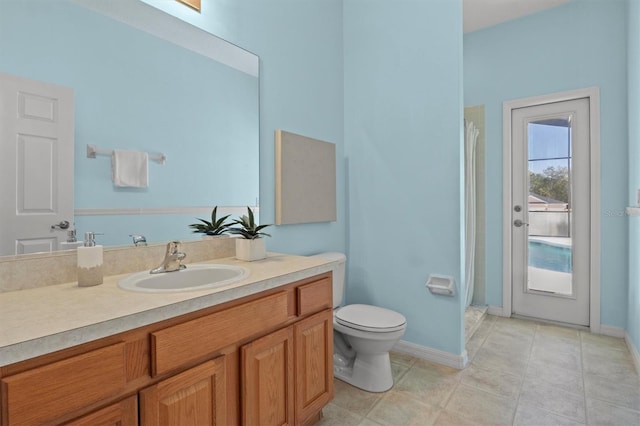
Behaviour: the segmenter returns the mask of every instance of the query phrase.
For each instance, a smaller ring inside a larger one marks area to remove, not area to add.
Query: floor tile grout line
[[[564,392],[578,396],[581,396],[583,399],[585,410],[584,414],[585,424],[586,425],[588,424],[587,419],[586,396],[586,388],[584,382],[584,368],[582,358],[582,331],[580,329],[578,333],[580,356],[580,377],[583,383],[582,392],[581,394],[571,392],[565,390]],[[560,417],[569,420],[573,422],[580,422],[574,418],[561,413],[556,412],[542,407],[538,407],[539,409],[556,417]],[[536,335],[537,336],[540,329],[545,323],[540,323],[537,328]],[[546,382],[543,378],[542,380]],[[535,338],[534,341],[535,344]]]
[[[584,365],[584,359],[586,352],[586,346],[588,346],[588,342],[584,339],[584,335],[588,331],[580,331],[581,351],[581,355],[582,377],[584,393],[585,407],[585,419],[589,425],[589,411],[587,408],[587,393],[586,378],[587,372]],[[640,413],[640,409],[636,410],[619,404],[614,401],[609,400],[601,398],[594,397],[590,397],[590,399],[596,400],[607,404],[614,407],[631,410]],[[610,350],[618,350],[616,347],[606,346]],[[620,350],[620,352],[624,352],[624,350]],[[598,375],[597,373],[592,375]],[[603,376],[609,376],[604,374]]]
[[[640,409],[637,409],[631,408],[627,406],[617,404],[613,401],[597,397],[590,397],[591,400],[598,401],[606,404],[612,407],[619,409],[627,410],[636,413],[640,414]]]
[[[440,407],[441,411],[447,410],[446,409],[453,396],[459,388],[462,385],[461,380],[457,380],[455,385],[452,391],[442,403]]]
[[[538,323],[536,325],[533,337],[531,341],[525,366],[524,365],[523,373],[518,391],[516,397],[516,401],[514,411],[512,415],[512,420],[511,424],[515,425],[516,418],[519,406],[520,406],[520,399],[524,385],[525,381],[526,381],[527,373],[531,359],[533,348],[539,328]]]
[[[537,407],[538,409],[551,415],[555,417],[563,418],[575,423],[581,423],[574,418],[568,416],[542,407]],[[585,425],[588,425],[587,418],[586,408],[586,404],[585,387],[583,382],[583,388],[582,395],[574,394],[574,395],[583,397],[585,405]],[[533,346],[540,331],[540,327],[545,323],[538,323],[534,335],[531,351],[533,352]],[[582,349],[580,344],[580,349],[581,367],[580,376],[584,383],[584,376],[583,374],[584,368],[582,364]],[[531,359],[532,353],[531,354],[525,370],[525,374],[523,379],[522,386],[524,386],[524,381],[526,380],[527,372],[529,365]],[[579,331],[579,337],[581,340],[581,335]],[[519,396],[518,398],[518,406],[519,404]],[[517,406],[516,407],[516,414],[517,412]],[[567,393],[573,393],[567,391]],[[514,419],[514,425],[515,423],[515,417]],[[544,379],[541,380],[545,381]]]
[[[581,371],[581,375],[583,390],[583,395],[585,414],[584,412],[585,418],[585,424],[590,424],[589,413],[587,402],[587,389],[585,379],[585,374],[586,374],[584,362],[584,340],[583,331],[579,331],[580,343],[580,353]]]
[[[363,419],[368,419],[374,421],[371,419],[369,419],[368,415],[373,411],[380,402],[384,399],[385,395],[383,393],[374,403],[365,414],[364,413]]]
[[[500,398],[505,398],[482,389],[469,385],[462,383],[462,377],[460,377],[455,386],[453,390],[442,405],[440,415],[446,410],[449,403],[458,389],[462,386],[474,389],[479,392],[486,393],[490,395],[496,396]],[[496,321],[494,320],[491,324],[489,329],[481,344],[476,352],[476,354],[480,351],[491,334],[495,332],[495,327]],[[475,419],[471,419],[463,415],[460,415],[465,419],[473,421]],[[464,370],[470,367],[471,363],[471,359],[468,364]],[[490,370],[485,370],[486,371],[492,371]],[[513,419],[512,422],[513,425]]]
[[[380,396],[362,418],[362,420],[366,419],[377,424],[380,423],[370,418],[369,415],[385,398],[390,392],[392,392],[396,385],[400,383],[404,377],[408,375],[410,371],[416,364],[417,358],[414,358],[412,365],[405,373],[402,378],[395,382],[393,386],[390,390],[380,394]],[[424,402],[417,398],[410,397],[413,401],[421,405],[429,406],[438,409],[438,413],[436,419],[438,418],[444,409],[443,407]]]
[[[475,352],[472,358],[468,360],[467,366],[464,368],[468,368],[479,351],[481,350],[490,334],[492,333],[495,326],[495,320],[493,320],[489,326],[489,328],[480,345]]]
[[[581,348],[582,374],[583,384],[585,403],[585,417],[587,420],[587,424],[589,424],[588,419],[587,399],[586,384],[586,370],[584,366],[584,356],[586,352],[584,343],[586,342],[583,338],[583,334],[588,332],[580,332],[581,344]],[[615,401],[609,399],[592,396],[588,398],[594,400],[595,400],[606,404],[610,406],[631,411],[636,412],[640,414],[640,407],[637,409],[632,408],[619,404]],[[617,348],[610,348],[610,350],[617,350]],[[592,374],[593,375],[598,376],[597,372]],[[608,374],[603,374],[604,377],[608,376]],[[625,352],[622,349],[621,352]]]
[[[390,391],[379,393],[374,393],[361,390],[345,382],[340,381],[344,384],[355,389],[359,392],[365,392],[375,394],[379,396],[372,405],[364,414],[360,414],[353,411],[347,408],[341,407],[347,411],[359,417],[361,417],[361,421],[366,418],[368,419],[368,415],[378,404],[385,396]],[[335,380],[341,380],[336,378]],[[396,383],[394,383],[395,388]]]

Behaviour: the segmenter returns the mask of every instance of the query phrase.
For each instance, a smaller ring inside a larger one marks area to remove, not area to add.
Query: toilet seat
[[[358,330],[377,333],[395,332],[406,328],[406,318],[400,313],[387,309],[375,306],[360,304],[348,305],[337,310],[334,315],[336,322],[346,327]]]

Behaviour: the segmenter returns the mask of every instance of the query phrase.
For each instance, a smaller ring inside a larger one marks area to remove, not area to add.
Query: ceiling
[[[465,33],[474,31],[547,9],[569,2],[570,0],[463,0],[463,27]]]

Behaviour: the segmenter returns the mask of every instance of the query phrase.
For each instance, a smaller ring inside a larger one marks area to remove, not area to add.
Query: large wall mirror
[[[73,222],[80,240],[86,231],[104,233],[97,240],[106,245],[131,245],[131,234],[143,234],[149,242],[201,238],[187,227],[199,217],[206,218],[215,205],[221,213],[241,213],[259,204],[259,60],[257,56],[138,0],[0,0],[0,73],[67,87],[73,90],[74,147]],[[123,149],[165,154],[165,165],[150,161],[148,167],[149,184],[147,188],[120,188],[113,185],[110,155],[99,155],[94,159],[87,157],[87,145],[94,145],[103,150]],[[16,251],[12,249],[0,255],[12,255]],[[2,139],[1,144],[16,143]],[[48,232],[66,232],[54,229]]]

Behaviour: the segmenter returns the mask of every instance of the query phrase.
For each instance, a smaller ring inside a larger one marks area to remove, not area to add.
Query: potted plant
[[[203,219],[197,218],[201,223],[190,224],[189,227],[192,228],[194,233],[202,233],[209,236],[219,236],[224,234],[229,228],[229,224],[224,223],[229,218],[230,214],[217,219],[217,206],[215,206],[212,211],[211,216],[211,222]]]
[[[236,239],[236,256],[239,260],[252,261],[266,258],[266,253],[265,240],[261,237],[270,235],[261,230],[271,225],[259,225],[255,223],[254,215],[251,209],[247,207],[248,214],[232,221],[232,225],[237,225],[240,227],[232,227],[227,230],[231,233],[242,236]]]

